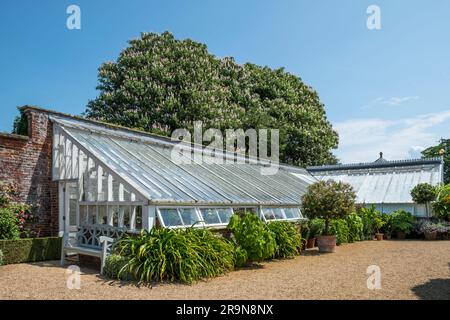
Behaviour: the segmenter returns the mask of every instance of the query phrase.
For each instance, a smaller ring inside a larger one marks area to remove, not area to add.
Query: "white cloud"
[[[414,117],[394,120],[378,119],[352,119],[342,122],[335,123],[334,127],[340,135],[340,144],[336,153],[338,157],[343,163],[354,162],[370,162],[376,160],[380,151],[382,151],[387,159],[391,160],[420,157],[420,152],[426,147],[436,144],[441,137],[440,132],[440,125],[448,123],[450,126],[450,109],[442,112],[421,115]],[[449,133],[445,130],[441,133],[444,135]]]
[[[374,99],[367,104],[362,107],[362,109],[368,109],[381,105],[394,106],[398,106],[411,101],[418,100],[420,96],[399,96],[397,97],[392,97],[388,98],[380,97]]]
[[[383,100],[382,103],[388,105],[392,106],[396,106],[404,103],[410,101],[417,100],[420,98],[417,96],[405,96],[403,97],[392,97],[388,99]]]

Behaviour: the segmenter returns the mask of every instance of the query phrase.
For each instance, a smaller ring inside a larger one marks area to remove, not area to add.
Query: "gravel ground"
[[[190,285],[174,284],[158,284],[152,287],[141,286],[131,283],[111,281],[99,276],[96,270],[82,268],[81,290],[70,290],[66,288],[66,269],[59,267],[58,262],[9,265],[0,267],[0,299],[450,299],[450,241],[393,241],[368,241],[340,246],[334,254],[319,254],[316,249],[307,250],[303,255],[294,259],[267,262],[252,268],[234,271],[224,276]],[[367,268],[371,265],[378,265],[381,269],[381,290],[367,290]]]

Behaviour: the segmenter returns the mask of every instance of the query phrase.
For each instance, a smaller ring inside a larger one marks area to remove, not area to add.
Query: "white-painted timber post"
[[[154,227],[156,220],[156,207],[154,206],[143,206],[142,223],[143,230],[144,229],[149,231]]]

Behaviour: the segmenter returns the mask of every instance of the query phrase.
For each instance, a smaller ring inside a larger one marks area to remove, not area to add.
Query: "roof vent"
[[[383,163],[388,162],[387,160],[383,158],[383,152],[381,152],[379,153],[380,157],[374,162],[377,163]]]

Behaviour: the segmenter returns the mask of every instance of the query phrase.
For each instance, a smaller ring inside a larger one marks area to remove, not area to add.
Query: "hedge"
[[[59,260],[61,255],[61,246],[62,242],[60,237],[45,237],[43,238],[32,238],[12,240],[0,240],[0,250],[3,254],[3,264],[11,264],[40,261],[51,260]]]

